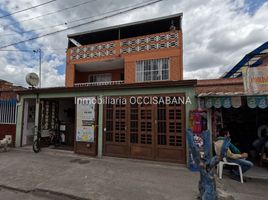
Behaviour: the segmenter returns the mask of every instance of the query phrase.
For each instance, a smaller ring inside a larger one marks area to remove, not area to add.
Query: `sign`
[[[224,97],[223,100],[223,107],[226,108],[231,108],[232,104],[231,102],[231,98],[229,97]]]
[[[95,105],[91,103],[88,103],[86,104],[81,103],[76,105],[77,106],[76,119],[77,119],[76,126],[76,141],[85,142],[94,142],[94,136],[95,124],[94,126],[95,120]],[[92,99],[94,98],[93,96]],[[93,101],[88,101],[91,102]]]
[[[235,96],[231,97],[231,99],[232,107],[237,108],[241,107],[242,103],[241,98],[240,96]]]
[[[259,67],[250,67],[252,68],[247,67],[243,67],[242,70],[243,77],[244,89],[246,93],[253,93],[264,92],[268,92],[268,66],[261,66]]]
[[[256,108],[257,104],[256,99],[254,96],[248,96],[247,99],[247,104],[249,108]]]

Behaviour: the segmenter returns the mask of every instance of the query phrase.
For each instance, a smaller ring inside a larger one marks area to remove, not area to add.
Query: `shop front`
[[[252,161],[259,165],[265,159],[265,155],[263,151],[263,146],[256,146],[256,141],[264,139],[268,137],[268,94],[264,93],[260,94],[254,94],[254,95],[241,92],[232,93],[228,92],[229,93],[202,93],[198,95],[198,104],[200,108],[208,111],[210,117],[211,118],[207,119],[211,121],[212,138],[215,140],[221,128],[227,128],[230,132],[233,145],[234,144],[238,147],[241,152],[248,152]]]
[[[185,131],[189,124],[189,111],[196,108],[195,89],[196,81],[186,81],[158,82],[147,84],[136,84],[117,86],[112,85],[72,88],[51,88],[28,90],[19,92],[20,97],[18,107],[18,113],[16,139],[16,146],[32,145],[34,138],[33,132],[40,131],[44,136],[48,135],[51,130],[58,131],[61,136],[61,144],[54,148],[59,149],[71,150],[77,153],[100,157],[104,155],[109,156],[124,157],[182,163],[186,164],[186,150]]]

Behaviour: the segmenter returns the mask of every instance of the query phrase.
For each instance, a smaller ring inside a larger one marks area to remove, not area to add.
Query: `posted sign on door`
[[[91,101],[87,101],[87,103],[83,103],[83,101],[77,101],[76,107],[77,105],[76,120],[77,118],[76,125],[76,141],[81,142],[94,142],[95,118],[95,105],[89,102],[93,102]],[[87,99],[92,98],[92,99],[95,97],[86,97]]]

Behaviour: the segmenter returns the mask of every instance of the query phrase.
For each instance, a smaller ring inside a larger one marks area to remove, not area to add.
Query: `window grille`
[[[169,59],[167,58],[163,58],[161,59],[157,59],[147,60],[137,61],[136,64],[136,82],[152,81],[159,80],[169,80]]]
[[[16,124],[16,99],[10,99],[8,100],[0,100],[0,124]]]

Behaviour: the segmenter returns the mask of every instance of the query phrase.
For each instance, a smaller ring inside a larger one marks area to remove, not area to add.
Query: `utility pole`
[[[42,81],[41,76],[42,76],[41,71],[42,67],[41,69],[42,65],[41,67],[42,59],[41,61],[42,57],[42,53],[41,49],[36,49],[38,50],[33,50],[34,53],[39,53],[39,88],[41,88],[41,84],[42,86],[41,81]]]

